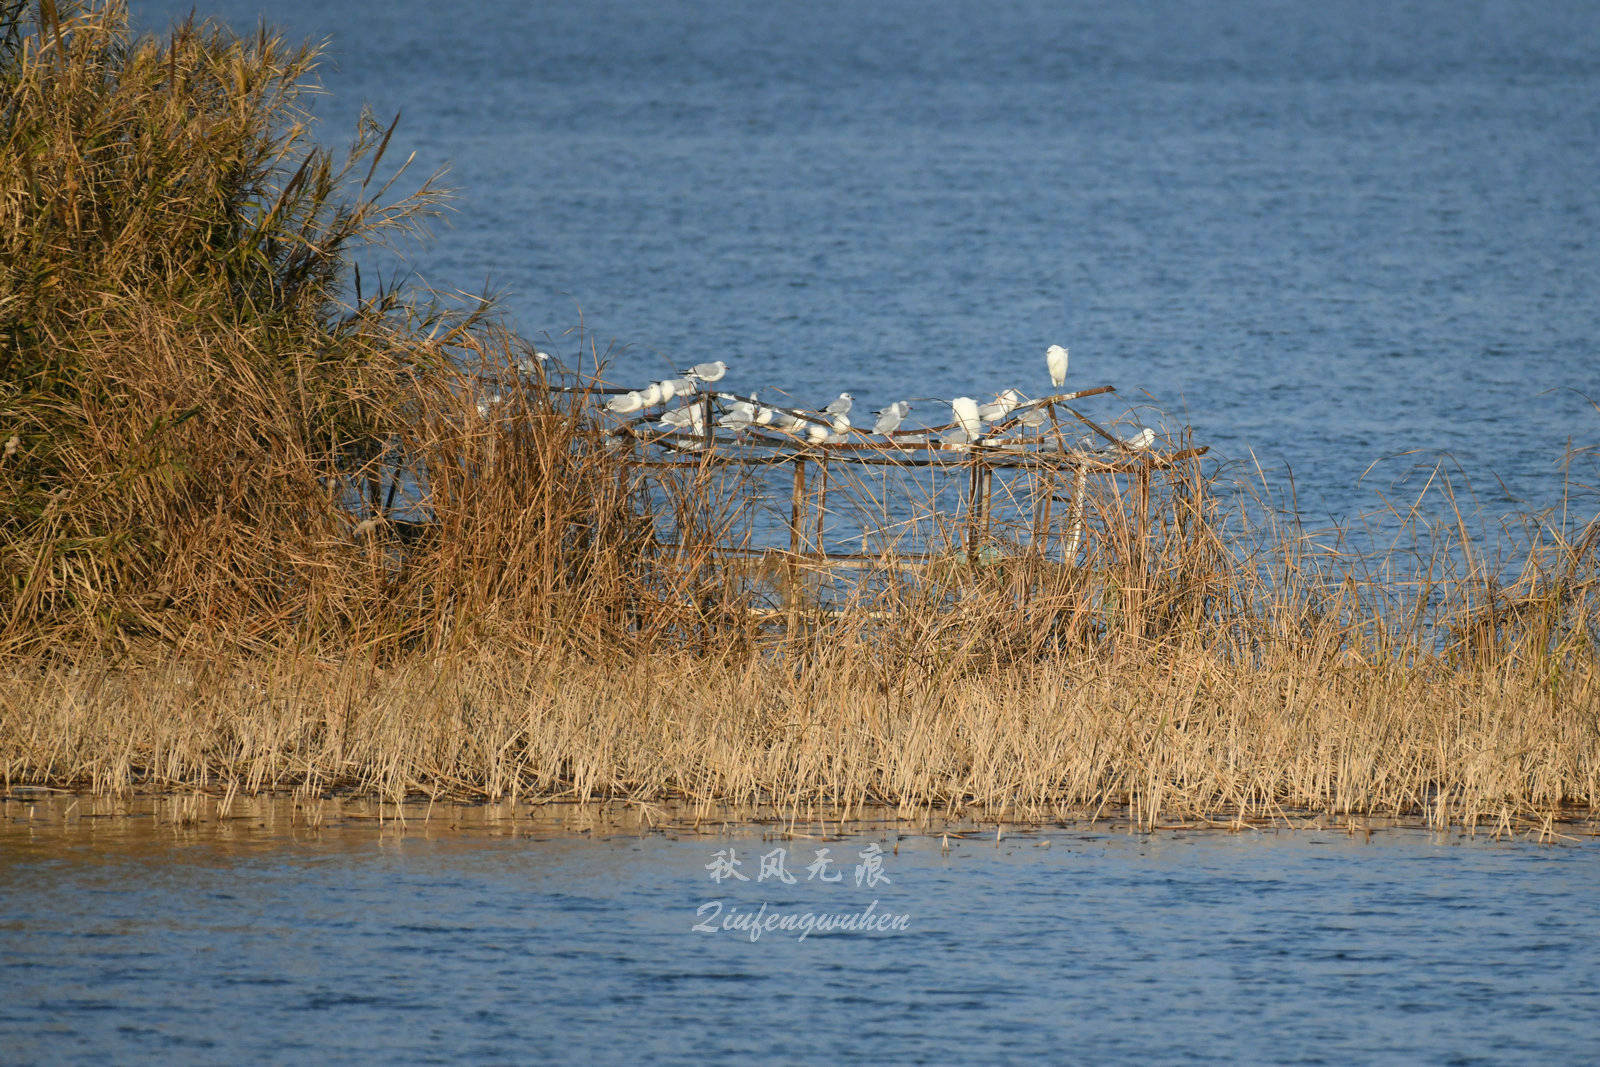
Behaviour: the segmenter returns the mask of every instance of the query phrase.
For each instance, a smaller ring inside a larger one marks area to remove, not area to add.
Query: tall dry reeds
[[[122,8],[0,3],[0,389],[0,780],[97,789],[350,790],[388,795],[563,797],[974,811],[1024,818],[1116,810],[1151,826],[1166,817],[1261,818],[1298,810],[1510,823],[1594,809],[1600,780],[1600,521],[1532,520],[1516,566],[1489,555],[1461,522],[1431,555],[1366,559],[1255,506],[1198,460],[1074,481],[1068,470],[1007,483],[1012,501],[976,525],[930,501],[914,547],[885,487],[834,463],[830,522],[857,524],[864,560],[841,582],[809,556],[754,551],[759,480],[695,454],[658,468],[599,423],[593,396],[552,389],[532,351],[480,304],[451,305],[422,290],[363,291],[355,263],[362,248],[411,233],[442,203],[435,184],[398,197],[381,171],[392,130],[365,119],[347,156],[312,146],[303,107],[316,53],[190,21],[160,40],[131,40]]]

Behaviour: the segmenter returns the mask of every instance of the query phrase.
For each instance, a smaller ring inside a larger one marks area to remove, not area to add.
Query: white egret
[[[727,369],[726,363],[721,360],[700,363],[679,372],[685,376],[707,383],[719,381],[725,376]]]
[[[643,395],[637,389],[626,393],[615,396],[606,403],[607,410],[619,415],[631,414],[639,411],[645,407]]]
[[[981,435],[981,419],[976,401],[969,397],[957,397],[950,402],[954,420],[965,434],[968,441],[976,441]]]
[[[1059,388],[1063,386],[1067,375],[1069,355],[1067,348],[1059,345],[1051,345],[1047,350],[1046,355],[1047,365],[1053,386]]]
[[[853,395],[847,392],[842,392],[837,398],[821,409],[823,414],[830,415],[848,415],[853,405]]]

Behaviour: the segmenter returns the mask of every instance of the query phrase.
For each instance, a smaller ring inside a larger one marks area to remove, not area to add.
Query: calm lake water
[[[1052,341],[1071,346],[1074,384],[1120,387],[1094,414],[1149,419],[1142,390],[1230,458],[1261,457],[1279,491],[1293,483],[1310,518],[1345,520],[1421,487],[1411,468],[1447,456],[1493,516],[1556,504],[1565,447],[1597,442],[1600,374],[1594,330],[1600,313],[1600,4],[1427,0],[1233,3],[843,2],[752,4],[575,0],[340,5],[305,1],[207,0],[199,8],[249,28],[264,12],[296,38],[329,39],[322,137],[342,137],[362,103],[403,118],[395,143],[417,149],[419,174],[448,163],[461,194],[448,228],[414,259],[419,272],[441,285],[502,290],[516,322],[531,336],[577,326],[630,347],[615,362],[619,377],[641,382],[688,361],[728,357],[730,387],[820,404],[847,388],[865,411],[908,395],[984,395],[1014,384],[1036,395],[1048,387],[1041,354]],[[190,2],[135,2],[141,25],[163,27]]]
[[[1171,832],[1142,837],[1086,826],[959,838],[902,835],[890,826],[828,839],[765,839],[756,832],[620,832],[582,819],[479,825],[471,811],[399,828],[331,819],[318,831],[284,826],[281,814],[184,829],[158,818],[74,819],[8,802],[0,815],[0,1058],[8,1062],[481,1060],[699,1063],[767,1056],[787,1062],[1129,1061],[1203,1059],[1227,1062],[1592,1062],[1600,1025],[1600,847],[1475,839],[1417,831]],[[875,902],[871,919],[904,920],[902,929],[818,931],[823,916],[856,916]],[[780,847],[789,884],[761,866]],[[775,920],[752,940],[739,914]],[[742,876],[713,881],[721,858]]]

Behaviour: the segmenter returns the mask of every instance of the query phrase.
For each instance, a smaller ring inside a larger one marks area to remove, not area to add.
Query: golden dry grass
[[[1418,668],[1353,662],[1317,670],[1290,661],[1240,666],[1199,650],[1117,660],[1066,657],[994,671],[916,677],[851,654],[811,659],[801,671],[781,660],[725,664],[688,656],[644,655],[622,665],[486,654],[376,666],[368,661],[170,659],[147,667],[88,670],[58,666],[7,678],[0,710],[0,764],[6,785],[47,782],[105,793],[186,788],[248,793],[289,790],[471,799],[671,800],[840,812],[887,804],[910,816],[937,811],[1028,820],[1088,812],[1137,820],[1271,818],[1291,812],[1413,816],[1444,823],[1510,825],[1592,811],[1600,794],[1600,707],[1593,670],[1566,672],[1553,685],[1501,667]]]

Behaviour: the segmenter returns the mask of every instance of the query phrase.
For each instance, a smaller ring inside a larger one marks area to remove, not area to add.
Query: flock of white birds
[[[652,412],[677,400],[690,401],[663,411],[656,423],[665,438],[682,437],[677,447],[694,448],[696,440],[719,428],[739,436],[754,427],[810,444],[840,444],[868,434],[919,447],[938,443],[957,450],[984,443],[991,429],[1001,422],[1039,430],[1051,419],[1050,403],[1063,398],[1058,393],[1031,401],[1015,388],[1006,388],[985,404],[965,395],[932,403],[949,406],[950,422],[942,427],[902,428],[912,408],[912,400],[899,400],[874,412],[870,430],[855,427],[851,420],[855,398],[847,391],[818,409],[807,410],[760,402],[754,394],[743,397],[708,387],[724,380],[729,368],[724,360],[714,360],[683,368],[678,375],[613,395],[604,405],[608,412],[631,423],[651,422]],[[1051,344],[1044,356],[1052,388],[1060,391],[1066,383],[1069,361],[1068,348]],[[1148,451],[1157,440],[1155,430],[1145,426],[1132,436],[1107,442],[1113,449],[1125,452]],[[563,369],[549,354],[538,350],[518,360],[517,369],[525,375]],[[486,419],[502,398],[497,393],[477,400],[478,414]],[[709,409],[715,426],[705,426]]]

